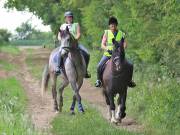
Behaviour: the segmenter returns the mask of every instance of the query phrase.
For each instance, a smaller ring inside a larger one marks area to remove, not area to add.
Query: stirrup
[[[101,87],[102,86],[102,82],[99,80],[97,80],[95,84],[95,87]]]
[[[56,67],[55,72],[58,76],[61,72],[61,68],[60,67]]]

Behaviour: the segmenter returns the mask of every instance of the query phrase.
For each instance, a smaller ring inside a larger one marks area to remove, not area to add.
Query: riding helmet
[[[64,13],[64,17],[69,17],[67,16],[72,17],[73,17],[73,13],[70,11],[68,11]]]

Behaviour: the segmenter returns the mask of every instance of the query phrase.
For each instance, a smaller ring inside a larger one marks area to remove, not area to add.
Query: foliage
[[[20,26],[16,28],[16,32],[17,34],[15,38],[18,39],[28,39],[35,30],[30,23],[26,22],[24,23],[22,23],[21,26]]]
[[[10,36],[11,38],[11,33],[9,32],[5,29],[0,29],[0,42],[1,44],[7,42],[9,42]]]
[[[180,121],[179,117],[180,112],[180,108],[179,103],[180,105],[180,100],[179,85],[176,80],[168,78],[164,74],[162,78],[158,78],[157,74],[161,74],[160,73],[162,69],[158,69],[158,68],[162,68],[155,65],[151,69],[147,68],[146,70],[146,75],[143,75],[139,72],[136,73],[135,78],[137,84],[138,84],[136,88],[134,90],[130,90],[128,94],[127,103],[127,107],[128,111],[132,116],[136,117],[142,122],[145,124],[145,130],[147,134],[168,135],[170,134],[177,135],[180,133]],[[148,72],[147,69],[149,70]]]

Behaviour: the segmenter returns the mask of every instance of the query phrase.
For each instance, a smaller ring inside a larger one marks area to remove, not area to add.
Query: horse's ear
[[[114,37],[112,40],[113,45],[114,43],[115,48],[118,48],[118,46],[119,48],[118,43],[115,39]]]

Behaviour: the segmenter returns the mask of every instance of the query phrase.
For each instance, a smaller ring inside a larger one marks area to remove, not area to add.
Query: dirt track
[[[7,73],[3,71],[0,71],[0,77],[1,75],[5,76],[5,74],[12,75],[16,77],[21,83],[26,91],[28,99],[28,105],[27,110],[31,117],[32,117],[32,121],[36,128],[42,131],[48,131],[49,133],[50,124],[51,120],[55,117],[56,113],[53,110],[53,108],[52,97],[50,93],[46,94],[46,97],[42,100],[40,93],[40,80],[35,79],[30,73],[28,67],[25,62],[27,56],[25,48],[21,48],[22,53],[19,56],[13,57],[10,55],[0,53],[0,58],[7,59],[11,62],[19,67],[16,72]],[[89,80],[85,80],[85,81],[82,88],[81,89],[81,95],[83,99],[84,100],[88,101],[91,105],[97,108],[102,114],[107,119],[106,114],[107,111],[104,99],[101,93],[101,89],[98,89],[91,85],[88,81]],[[119,126],[120,128],[124,128],[130,131],[140,131],[143,129],[142,125],[139,125],[134,119],[130,118],[127,116],[122,122]],[[48,57],[47,55],[49,52],[48,50],[40,48],[35,48],[34,47],[35,51],[33,51],[34,55],[42,56],[45,55]]]

